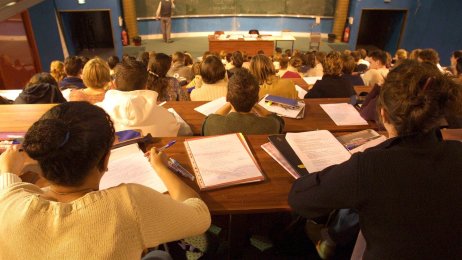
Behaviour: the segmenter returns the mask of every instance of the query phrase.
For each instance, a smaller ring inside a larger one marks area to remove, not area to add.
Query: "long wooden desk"
[[[225,51],[229,53],[236,51],[241,51],[245,52],[250,55],[257,55],[258,51],[263,50],[265,54],[269,55],[274,52],[274,40],[263,40],[259,39],[255,40],[243,40],[245,39],[232,40],[228,39],[224,40],[217,39],[214,35],[208,35],[209,47],[209,51],[216,52]]]
[[[324,99],[305,99],[305,117],[302,119],[298,119],[284,118],[285,123],[284,132],[297,132],[310,131],[319,129],[323,129],[335,132],[345,132],[358,131],[370,128],[377,129],[377,124],[370,121],[368,125],[360,126],[337,126],[332,120],[324,111],[320,106],[320,104],[336,103],[346,103],[351,100],[347,98],[326,98]],[[201,101],[177,101],[175,102],[168,102],[163,106],[167,108],[172,108],[190,125],[192,130],[195,135],[201,135],[201,127],[204,120],[206,117],[193,109],[207,102]]]
[[[0,105],[0,132],[26,132],[32,124],[38,120],[42,115],[56,104],[17,104],[13,105]]]
[[[293,78],[291,79],[294,83],[295,84],[308,91],[312,86],[311,86],[302,78]],[[372,87],[368,86],[355,85],[354,88],[357,95],[358,95],[362,92],[370,92],[372,89]]]

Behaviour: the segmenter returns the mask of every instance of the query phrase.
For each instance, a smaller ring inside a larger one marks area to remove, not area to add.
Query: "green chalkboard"
[[[334,16],[335,10],[336,0],[175,0],[176,7],[172,16],[177,16],[200,15],[204,16],[211,15],[221,15],[256,14],[269,15],[273,14],[284,15],[298,15],[321,16]],[[155,17],[156,12],[159,2],[158,0],[135,0],[136,4],[137,18],[146,18]]]

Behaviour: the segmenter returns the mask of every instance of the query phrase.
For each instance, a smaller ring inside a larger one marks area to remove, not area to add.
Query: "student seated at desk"
[[[351,82],[341,77],[343,63],[339,53],[337,52],[332,52],[327,55],[323,64],[324,74],[321,80],[316,81],[313,87],[305,96],[305,98],[348,98],[356,95],[356,93]]]
[[[192,101],[211,101],[216,99],[222,97],[226,96],[227,91],[226,70],[220,58],[214,55],[209,55],[211,56],[206,57],[200,66],[200,73],[202,80],[202,84],[199,89],[196,85],[196,87],[191,93],[190,97]]]
[[[148,73],[145,66],[140,62],[132,59],[128,59],[116,66],[116,72],[114,82],[116,89],[107,91],[104,100],[96,104],[104,109],[111,117],[114,122],[114,126],[117,131],[133,129],[140,129],[145,136],[149,133],[153,136],[160,137],[177,136],[180,125],[172,114],[162,107],[157,105],[158,92],[146,89],[147,75]]]
[[[103,101],[107,89],[108,89],[111,82],[110,70],[109,66],[106,61],[99,58],[94,58],[87,62],[84,67],[82,73],[82,79],[86,87],[85,89],[72,89],[69,96],[70,101],[86,101],[92,104]]]
[[[390,139],[362,153],[356,153],[346,162],[329,167],[319,172],[303,176],[295,181],[289,195],[289,203],[294,211],[310,219],[329,214],[334,209],[354,209],[358,212],[361,229],[367,245],[363,259],[458,259],[462,254],[462,227],[459,223],[462,215],[460,188],[462,184],[462,142],[456,141],[442,140],[439,124],[449,110],[459,116],[462,112],[462,89],[436,69],[430,69],[414,61],[404,61],[401,65],[391,71],[381,89],[378,106],[381,118]],[[335,243],[328,235],[323,238],[328,243]]]
[[[26,134],[23,144],[24,153],[16,146],[10,148],[0,156],[0,242],[0,259],[140,259],[143,249],[154,247],[163,243],[201,234],[210,226],[210,214],[207,207],[196,192],[169,170],[164,163],[165,155],[156,152],[154,147],[150,152],[150,163],[167,187],[169,195],[162,194],[154,190],[138,184],[123,184],[104,190],[99,190],[99,184],[102,177],[107,170],[111,147],[114,141],[114,129],[109,116],[100,108],[85,102],[69,102],[53,108],[42,116],[40,120],[33,124]],[[48,181],[50,186],[42,189],[33,184],[21,182],[20,174],[27,156],[37,161],[43,172],[41,176]]]
[[[70,56],[65,59],[64,64],[64,68],[66,75],[59,83],[59,86],[61,90],[72,89],[80,89],[85,88],[85,86],[81,78],[81,76],[82,70],[84,65],[81,58],[77,56]]]
[[[297,92],[294,84],[292,80],[288,79],[281,79],[276,76],[276,71],[273,64],[269,58],[264,55],[258,54],[251,59],[250,67],[249,69],[252,74],[257,80],[257,81],[260,86],[259,99],[263,98],[267,94],[269,94],[288,98],[297,99]]]
[[[38,73],[31,77],[31,78],[23,90],[14,101],[14,104],[41,104],[62,103],[67,101],[63,96],[57,85],[57,83],[51,74],[44,72]]]
[[[236,71],[229,81],[228,86],[227,99],[228,103],[213,114],[209,115],[205,120],[202,127],[202,135],[216,135],[239,132],[247,134],[277,134],[281,133],[284,126],[284,120],[275,114],[268,111],[257,104],[258,100],[259,87],[258,83],[248,70],[242,69]],[[256,116],[255,112],[260,114]]]

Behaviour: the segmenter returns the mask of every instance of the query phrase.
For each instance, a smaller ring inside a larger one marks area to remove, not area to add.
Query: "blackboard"
[[[213,15],[239,15],[243,14],[254,15],[296,15],[319,16],[334,16],[336,3],[336,0],[175,0],[176,7],[172,16],[191,16],[198,15],[202,16]],[[136,4],[137,18],[144,18],[155,17],[157,8],[160,0],[135,0]]]

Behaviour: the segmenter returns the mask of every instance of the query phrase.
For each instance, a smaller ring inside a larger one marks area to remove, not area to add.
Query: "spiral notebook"
[[[264,176],[243,135],[239,133],[216,136],[187,139],[184,143],[196,176],[197,183],[201,190],[209,190],[246,183],[260,181],[264,180]]]

